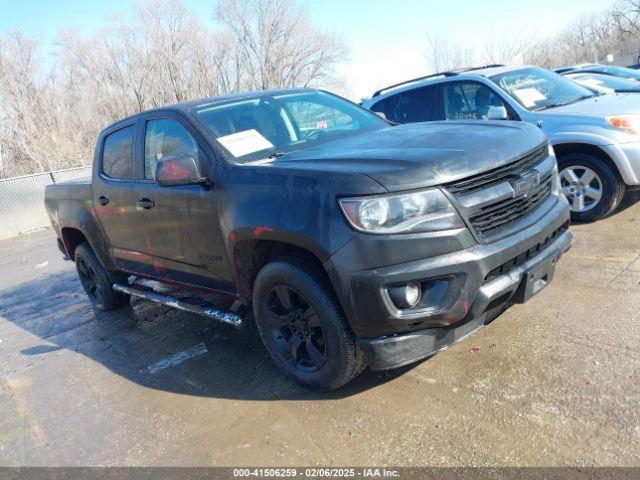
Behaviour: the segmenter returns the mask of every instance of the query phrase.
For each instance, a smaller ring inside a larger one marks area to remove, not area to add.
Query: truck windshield
[[[389,126],[386,122],[374,114],[334,95],[318,91],[304,91],[252,98],[214,105],[206,106],[196,111],[196,115],[223,148],[239,161],[247,161],[285,154],[359,132]]]
[[[492,80],[524,107],[530,110],[543,110],[573,103],[597,95],[593,91],[583,87],[556,73],[540,68],[525,68],[520,70],[512,71],[492,76]]]

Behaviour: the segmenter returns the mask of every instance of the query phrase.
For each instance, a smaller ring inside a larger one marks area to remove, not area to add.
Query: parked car
[[[611,65],[591,64],[579,64],[577,65],[560,67],[554,70],[557,73],[561,74],[582,72],[583,73],[597,73],[614,76],[631,80],[636,82],[640,82],[640,72],[631,68]]]
[[[572,243],[567,202],[561,194],[556,160],[541,130],[526,124],[457,122],[394,126],[365,109],[324,91],[297,89],[240,94],[204,100],[144,112],[107,127],[98,137],[91,182],[57,184],[46,187],[46,206],[62,252],[75,261],[81,283],[97,310],[110,310],[125,306],[131,294],[241,327],[251,313],[266,348],[279,368],[304,385],[322,389],[339,388],[360,373],[367,363],[373,370],[397,367],[422,359],[475,331],[511,303],[526,301],[551,281],[557,261]]]
[[[508,119],[526,122],[540,127],[550,139],[558,159],[563,193],[569,201],[573,220],[595,221],[613,211],[619,204],[627,187],[640,185],[640,96],[631,94],[621,95],[602,95],[581,86],[551,71],[531,66],[498,66],[494,65],[455,72],[444,72],[390,86],[375,93],[372,98],[363,102],[363,106],[384,115],[393,122],[403,123],[442,120],[475,119]]]
[[[640,84],[635,81],[607,74],[583,72],[569,72],[562,75],[579,84],[600,93],[636,93],[640,92]]]

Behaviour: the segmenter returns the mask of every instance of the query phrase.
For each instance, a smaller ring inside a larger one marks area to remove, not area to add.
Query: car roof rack
[[[415,78],[394,84],[383,88],[375,92],[372,96],[373,97],[379,96],[382,92],[404,85],[424,80],[437,77],[445,77],[454,76],[458,74],[457,72],[453,71],[446,71],[444,72],[440,72],[420,77]]]
[[[424,76],[415,78],[394,84],[380,89],[373,94],[372,98],[380,95],[384,92],[401,86],[425,80],[432,78],[441,77],[450,77],[455,76],[469,71],[506,66],[502,64],[491,64],[482,66],[459,69],[440,72]]]
[[[463,73],[471,71],[486,69],[507,66],[504,64],[489,64],[475,67],[471,67],[455,70],[456,73]]]

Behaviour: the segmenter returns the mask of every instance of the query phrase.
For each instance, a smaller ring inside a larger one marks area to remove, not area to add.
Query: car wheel
[[[270,262],[261,269],[254,283],[253,298],[254,318],[263,343],[277,365],[287,374],[304,386],[324,391],[336,389],[344,385],[361,373],[365,366],[364,355],[349,327],[330,285],[323,273],[318,268],[302,259],[295,258]]]
[[[85,242],[76,248],[74,254],[74,258],[80,282],[95,308],[102,311],[115,310],[128,304],[130,298],[128,295],[117,292],[112,289],[112,283],[108,275],[89,246]]]
[[[568,201],[572,220],[588,222],[597,220],[607,215],[617,208],[624,195],[625,186],[609,165],[598,158],[587,154],[570,154],[560,158],[558,162],[560,174],[561,190]]]

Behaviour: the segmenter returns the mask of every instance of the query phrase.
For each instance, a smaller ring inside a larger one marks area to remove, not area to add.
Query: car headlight
[[[549,143],[547,144],[548,150],[548,156],[552,156],[555,157],[555,152],[553,146]]]
[[[348,221],[355,229],[365,232],[378,234],[411,233],[443,230],[464,227],[462,220],[450,202],[439,189],[427,189],[415,193],[361,197],[352,197],[339,199],[340,206]]]
[[[625,131],[631,134],[637,135],[636,134],[640,133],[640,115],[634,114],[622,114],[618,115],[612,115],[605,117],[606,122],[611,126]]]

